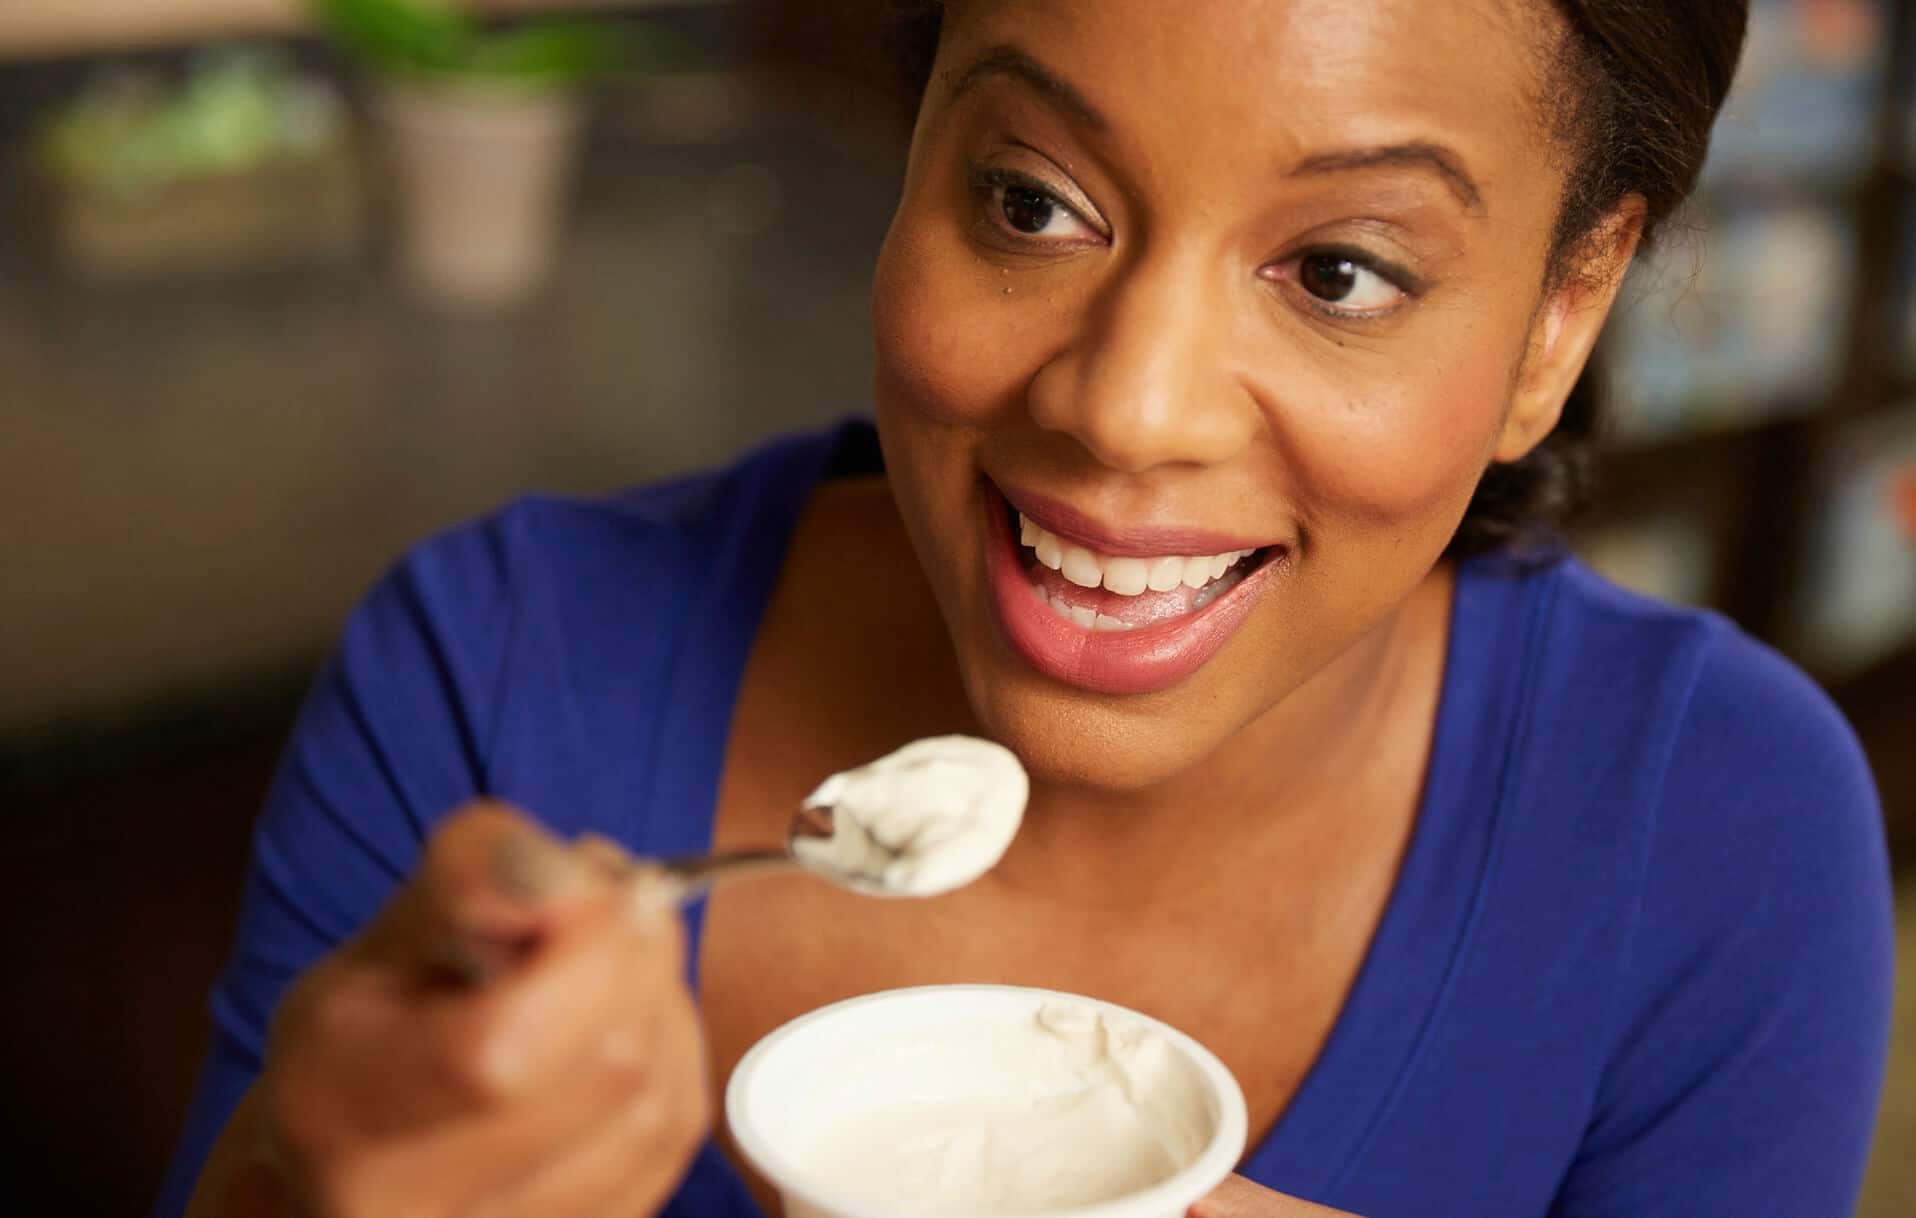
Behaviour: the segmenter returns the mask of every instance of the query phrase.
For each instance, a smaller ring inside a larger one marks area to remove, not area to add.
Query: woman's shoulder
[[[717,699],[777,575],[790,527],[842,444],[846,427],[775,440],[727,466],[598,498],[529,496],[416,544],[372,589],[349,618],[308,712],[301,747],[327,759],[350,753],[438,758],[432,766],[415,760],[407,777],[421,791],[412,799],[420,823],[482,789],[545,811],[631,804],[630,792],[592,793],[584,785],[623,783],[668,710],[702,697]]]
[[[752,566],[771,568],[810,492],[870,425],[853,420],[819,431],[788,434],[763,443],[732,462],[597,496],[528,493],[483,516],[449,527],[413,545],[392,567],[362,605],[362,612],[393,600],[428,614],[442,627],[497,636],[506,620],[600,616],[594,608],[627,612],[646,606],[646,620],[699,599],[698,591]]]
[[[548,688],[570,693],[594,686],[593,674],[644,670],[670,649],[687,622],[713,614],[752,614],[769,589],[793,523],[814,487],[860,424],[850,422],[828,430],[776,438],[728,465],[593,498],[528,494],[484,516],[445,530],[416,544],[374,585],[345,624],[337,662],[371,682],[449,685],[462,700],[487,704],[512,689],[529,698]]]
[[[1686,908],[1691,927],[1714,921],[1721,932],[1782,893],[1825,892],[1834,909],[1884,886],[1887,866],[1880,807],[1867,760],[1851,727],[1828,695],[1795,664],[1718,613],[1661,603],[1618,587],[1571,558],[1517,576],[1498,596],[1530,605],[1530,646],[1514,786],[1528,807],[1548,810],[1543,831],[1560,848],[1585,860],[1605,853],[1653,910],[1663,901]]]
[[[1615,1160],[1618,1181],[1629,1182],[1632,1146],[1670,1145],[1645,1136],[1661,1123],[1677,1138],[1688,1121],[1707,1129],[1711,1112],[1750,1110],[1766,1093],[1786,1091],[1833,1120],[1847,1120],[1880,1063],[1889,991],[1891,927],[1887,853],[1875,785],[1854,733],[1829,697],[1789,660],[1716,613],[1666,605],[1617,587],[1572,559],[1537,566],[1469,566],[1459,590],[1477,601],[1458,631],[1479,682],[1502,677],[1508,713],[1487,723],[1503,733],[1495,745],[1473,734],[1464,750],[1494,775],[1469,792],[1495,811],[1479,942],[1497,944],[1508,966],[1484,975],[1549,980],[1579,1010],[1597,1097],[1584,1154],[1594,1163]]]
[[[1494,811],[1472,933],[1478,986],[1459,989],[1460,1028],[1497,1027],[1500,1019],[1550,1017],[1495,1048],[1519,1097],[1544,1070],[1559,1070],[1557,1094],[1585,1097],[1568,1109],[1577,1154],[1562,1186],[1567,1212],[1639,1212],[1693,1184],[1699,1165],[1744,1168],[1756,1147],[1775,1149],[1777,1187],[1804,1189],[1803,1160],[1841,1176],[1855,1165],[1832,1158],[1864,1145],[1887,1034],[1892,965],[1889,874],[1879,804],[1858,740],[1830,698],[1796,665],[1719,614],[1660,603],[1617,587],[1574,560],[1524,566],[1472,561],[1460,583],[1459,644],[1478,684],[1501,682],[1507,714],[1484,722],[1504,734],[1494,743],[1472,732],[1465,752],[1496,776],[1470,791]],[[1755,1114],[1726,1139],[1722,1114]],[[1547,1058],[1520,1049],[1529,1042],[1547,1047]]]
[[[1887,1034],[1892,965],[1889,869],[1878,797],[1857,737],[1829,697],[1790,660],[1717,614],[1662,604],[1615,587],[1580,564],[1567,561],[1524,577],[1544,611],[1523,760],[1517,858],[1531,902],[1517,911],[1546,938],[1533,943],[1537,976],[1575,943],[1582,998],[1604,1017],[1590,1035],[1600,1073],[1571,1192],[1610,1198],[1602,1209],[1636,1210],[1629,1198],[1657,1192],[1656,1174],[1747,1149],[1721,1139],[1722,1113],[1751,1113],[1779,1147],[1863,1146]]]
[[[1827,693],[1789,659],[1716,611],[1668,604],[1618,586],[1568,556],[1519,576],[1538,615],[1534,699],[1551,701],[1566,712],[1557,722],[1570,730],[1606,729],[1640,739],[1672,767],[1731,764],[1757,771],[1777,765],[1781,752],[1796,783],[1868,782],[1868,771],[1853,732]]]
[[[429,565],[481,561],[494,568],[512,560],[531,568],[604,570],[607,559],[621,559],[620,575],[632,575],[633,569],[688,564],[709,568],[723,546],[731,557],[740,545],[775,540],[778,524],[789,522],[850,435],[863,425],[852,421],[823,431],[793,433],[772,439],[730,462],[592,497],[530,492],[486,515],[438,533],[414,548],[404,561]]]

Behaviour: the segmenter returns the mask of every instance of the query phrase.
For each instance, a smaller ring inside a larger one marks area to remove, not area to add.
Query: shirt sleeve
[[[375,588],[350,619],[335,654],[310,692],[281,761],[255,833],[235,945],[210,999],[214,1039],[154,1212],[157,1218],[173,1218],[184,1211],[206,1157],[238,1101],[259,1071],[272,1012],[290,981],[369,921],[414,866],[433,822],[486,788],[484,769],[491,706],[508,619],[498,529],[488,524],[449,535],[421,547]]]
[[[1835,1218],[1853,1213],[1871,1138],[1886,1057],[1891,1004],[1893,933],[1887,856],[1877,795],[1854,735],[1821,691],[1774,654],[1727,630],[1703,666],[1671,755],[1647,852],[1627,963],[1614,1000],[1615,1032],[1592,1121],[1552,1212],[1559,1218]]]

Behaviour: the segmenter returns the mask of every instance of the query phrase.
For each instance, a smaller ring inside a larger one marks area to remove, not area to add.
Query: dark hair
[[[1712,125],[1730,85],[1744,39],[1749,0],[1551,0],[1569,27],[1552,59],[1545,117],[1570,152],[1572,164],[1554,231],[1545,280],[1556,284],[1577,271],[1602,218],[1627,195],[1640,195],[1646,204],[1641,241],[1643,248],[1694,187],[1708,148]],[[1570,392],[1557,427],[1522,460],[1488,468],[1449,547],[1455,556],[1549,541],[1589,500],[1603,416],[1603,373],[1594,359]],[[928,83],[942,27],[944,4],[936,0],[892,0],[891,49],[914,105]]]

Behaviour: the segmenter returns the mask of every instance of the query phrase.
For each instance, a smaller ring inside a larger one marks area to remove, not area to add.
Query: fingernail
[[[627,909],[632,919],[643,927],[663,926],[676,916],[683,892],[681,885],[658,867],[641,867],[634,871],[628,881]]]
[[[602,835],[587,832],[574,841],[574,853],[580,858],[596,867],[608,878],[623,879],[629,875],[635,866],[635,859],[626,849],[615,841]]]
[[[491,876],[504,892],[518,900],[535,901],[550,898],[568,887],[576,877],[576,866],[566,850],[535,833],[519,833],[502,840],[494,850],[491,860]]]

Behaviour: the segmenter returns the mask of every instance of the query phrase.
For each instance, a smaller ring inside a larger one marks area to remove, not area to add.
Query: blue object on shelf
[[[1860,421],[1839,436],[1820,468],[1812,544],[1804,549],[1806,565],[1798,581],[1793,616],[1796,648],[1824,675],[1838,678],[1864,668],[1916,636],[1916,508],[1910,502],[1916,486],[1916,404],[1883,416]]]
[[[1725,206],[1701,213],[1698,240],[1688,242],[1680,232],[1666,248],[1631,273],[1612,321],[1610,361],[1619,408],[1619,429],[1626,437],[1642,439],[1743,426],[1791,408],[1812,407],[1839,375],[1857,255],[1855,237],[1843,208],[1831,204],[1799,200]]]
[[[1735,182],[1787,183],[1791,182],[1854,183],[1870,165],[1887,61],[1888,5],[1882,0],[1758,0],[1752,5],[1746,46],[1738,73],[1718,123],[1702,178],[1705,188]]]

